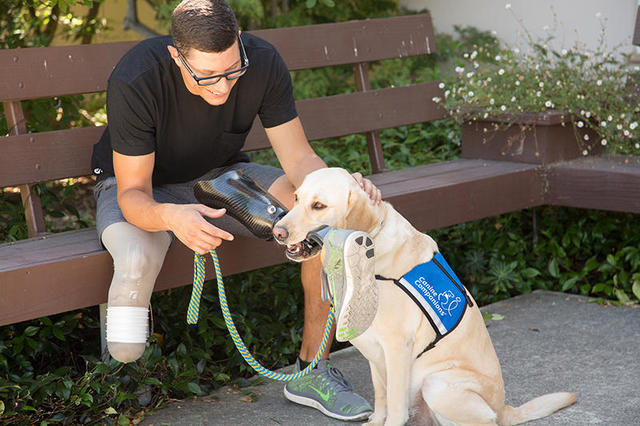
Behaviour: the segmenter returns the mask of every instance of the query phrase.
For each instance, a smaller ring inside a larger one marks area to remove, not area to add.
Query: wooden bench
[[[431,100],[443,96],[437,82],[370,90],[366,63],[384,59],[431,54],[436,48],[429,14],[408,16],[258,31],[253,33],[276,45],[291,71],[348,64],[353,66],[356,92],[298,101],[297,107],[308,138],[315,140],[365,132],[373,174],[371,178],[389,201],[419,229],[427,230],[549,203],[571,205],[582,203],[566,200],[574,196],[577,184],[566,190],[556,190],[574,173],[572,164],[549,167],[541,164],[468,158],[392,171],[385,170],[383,152],[378,130],[442,119],[447,114]],[[26,132],[21,100],[104,91],[109,74],[118,60],[134,43],[124,43],[8,50],[0,51],[0,96],[11,131],[10,135],[0,138],[0,188],[19,186],[27,217],[30,239],[0,245],[0,325],[7,324],[105,303],[112,274],[111,257],[100,246],[94,228],[54,234],[46,234],[40,201],[31,186],[36,183],[91,174],[90,159],[92,147],[104,130],[98,127],[80,128],[30,134]],[[273,243],[240,238],[231,243],[225,243],[219,250],[224,274],[228,275],[284,262],[283,250]],[[190,284],[192,277],[192,253],[180,243],[172,245],[154,290],[161,290]],[[270,147],[258,119],[247,139],[244,150],[261,150]],[[630,184],[640,189],[639,168],[635,165],[634,174]],[[600,177],[592,167],[590,177],[599,181]],[[630,211],[640,211],[636,201]]]

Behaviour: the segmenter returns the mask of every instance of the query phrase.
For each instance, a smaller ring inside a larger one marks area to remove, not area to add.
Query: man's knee
[[[136,283],[152,275],[157,275],[161,267],[171,239],[167,232],[147,232],[125,222],[111,224],[103,231],[102,240],[105,246],[112,256],[114,264],[114,277],[124,282],[131,283]]]

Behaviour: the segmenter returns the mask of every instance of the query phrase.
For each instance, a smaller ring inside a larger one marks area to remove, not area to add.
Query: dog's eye
[[[321,210],[327,207],[326,206],[320,202],[317,201],[312,204],[312,209],[315,210]]]

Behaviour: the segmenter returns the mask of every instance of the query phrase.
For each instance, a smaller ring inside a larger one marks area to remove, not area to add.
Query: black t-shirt
[[[285,63],[274,47],[265,41],[248,33],[241,34],[249,61],[249,67],[246,73],[238,79],[225,103],[219,106],[211,106],[200,97],[189,92],[184,83],[179,69],[168,52],[167,45],[173,45],[171,36],[156,37],[138,43],[120,61],[110,76],[107,91],[107,113],[109,122],[99,142],[93,146],[92,168],[101,178],[114,175],[112,150],[125,155],[143,155],[155,152],[153,184],[180,183],[195,179],[211,169],[249,159],[240,151],[257,114],[266,129],[288,122],[297,116],[292,91],[291,79]]]

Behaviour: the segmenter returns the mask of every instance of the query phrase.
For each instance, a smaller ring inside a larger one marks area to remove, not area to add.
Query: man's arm
[[[279,161],[289,180],[296,188],[300,186],[305,176],[315,170],[327,167],[323,160],[314,152],[308,142],[299,117],[297,117],[285,123],[274,127],[264,129]]]
[[[153,199],[152,190],[152,176],[155,159],[155,153],[138,156],[126,156],[113,151],[113,162],[117,185],[118,197],[118,202],[125,218],[130,223],[140,228],[151,232],[168,230],[173,232],[186,246],[200,254],[204,254],[220,245],[223,240],[233,240],[233,235],[214,226],[205,220],[203,216],[216,218],[221,216],[225,213],[225,209],[218,210],[199,204],[180,204],[158,203]]]
[[[296,188],[300,186],[305,176],[315,170],[326,167],[324,161],[314,152],[307,139],[305,134],[299,116],[287,122],[275,127],[265,129],[267,135],[277,157],[289,180]],[[361,174],[357,172],[352,174],[354,178],[374,202],[379,203],[381,200],[381,193],[370,180],[363,178]]]

